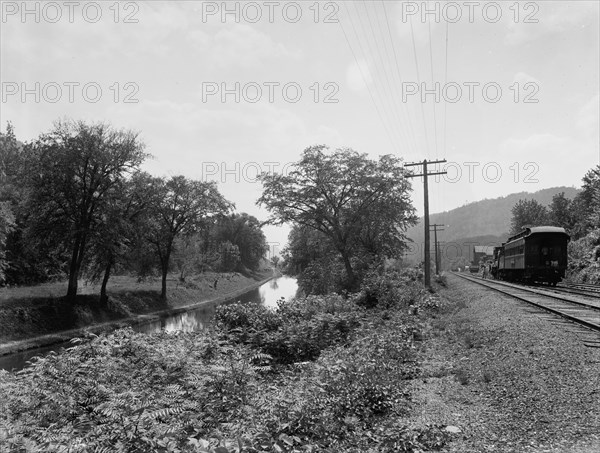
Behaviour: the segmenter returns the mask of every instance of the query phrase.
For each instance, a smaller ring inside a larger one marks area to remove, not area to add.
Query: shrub
[[[311,296],[301,299],[280,302],[274,311],[263,306],[236,304],[218,308],[216,316],[217,325],[232,341],[251,345],[262,352],[271,356],[276,363],[287,364],[317,359],[322,350],[348,340],[351,332],[358,324],[357,310],[340,296],[331,295],[329,296]]]
[[[423,296],[423,290],[417,279],[414,271],[408,269],[399,271],[395,270],[382,271],[381,269],[372,269],[366,274],[361,286],[357,301],[358,304],[369,308],[377,307],[381,308],[406,307],[413,305]]]

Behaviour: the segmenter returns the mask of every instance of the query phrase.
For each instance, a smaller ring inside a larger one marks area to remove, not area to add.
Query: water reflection
[[[150,333],[157,332],[163,329],[168,332],[179,331],[189,332],[206,328],[213,320],[217,304],[210,304],[200,308],[183,313],[166,317],[158,321],[134,327],[134,330],[145,333]],[[275,308],[279,299],[282,298],[288,299],[295,296],[297,291],[297,284],[296,279],[283,276],[272,280],[264,284],[260,287],[224,304],[237,302],[244,303],[255,303],[262,304],[270,308]]]
[[[210,304],[194,310],[187,312],[165,317],[157,321],[132,327],[136,332],[149,333],[159,332],[163,329],[168,332],[181,331],[189,332],[204,329],[212,323],[216,308],[219,304]],[[297,291],[297,284],[296,279],[283,276],[278,278],[271,280],[260,287],[226,303],[232,303],[237,302],[262,304],[268,307],[275,308],[280,298],[288,299],[294,297]],[[36,355],[43,355],[51,351],[58,351],[64,347],[70,347],[69,342],[63,343],[0,357],[0,369],[13,370],[19,370],[26,366],[26,362]]]

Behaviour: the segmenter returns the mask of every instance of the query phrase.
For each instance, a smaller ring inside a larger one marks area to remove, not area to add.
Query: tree
[[[346,273],[348,289],[355,289],[357,282],[355,268],[352,261],[367,250],[373,251],[381,257],[396,257],[402,254],[405,243],[404,230],[417,221],[409,198],[410,184],[399,159],[389,155],[380,157],[378,161],[368,159],[366,154],[360,154],[350,149],[340,149],[330,153],[325,145],[306,148],[301,159],[287,175],[262,173],[259,177],[264,187],[263,193],[258,202],[271,212],[269,222],[275,224],[289,222],[319,231],[329,239],[342,260]]]
[[[102,301],[107,301],[107,285],[112,271],[115,266],[125,262],[136,243],[136,232],[145,229],[144,221],[145,213],[150,200],[148,187],[153,179],[147,174],[139,171],[130,178],[121,180],[113,186],[107,194],[105,208],[102,217],[102,221],[92,234],[91,241],[91,253],[92,257],[89,267],[91,279],[95,281],[102,278],[101,291],[100,296]]]
[[[151,185],[151,199],[148,212],[147,240],[152,244],[159,259],[162,277],[161,297],[166,300],[166,284],[169,265],[175,238],[181,234],[192,234],[209,218],[221,214],[225,214],[232,206],[218,191],[216,185],[212,182],[204,182],[191,180],[181,176],[175,176],[167,180],[160,178],[154,178]]]
[[[574,221],[571,212],[571,200],[565,197],[565,193],[561,192],[553,196],[551,204],[549,205],[548,220],[551,225],[562,227],[570,232],[574,225]]]
[[[520,199],[512,208],[511,234],[517,234],[526,226],[536,226],[545,225],[548,221],[548,213],[547,208],[535,200],[524,200]]]
[[[16,176],[16,167],[19,151],[19,146],[14,133],[12,125],[8,122],[6,134],[0,133],[0,283],[3,283],[5,279],[5,271],[9,265],[6,255],[6,244],[9,234],[15,229],[16,221],[12,205],[17,204],[20,198],[14,185]]]
[[[5,202],[0,202],[0,285],[5,281],[5,271],[8,266],[8,263],[6,258],[5,247],[7,237],[14,227],[15,223],[14,215],[11,212],[9,203]]]
[[[266,242],[266,238],[261,228],[260,222],[254,217],[245,213],[233,213],[227,216],[223,216],[217,220],[215,227],[214,240],[218,243],[228,242],[236,246],[239,252],[240,263],[245,267],[250,269],[254,269],[258,268],[260,261],[268,250]]]
[[[27,184],[30,191],[30,211],[36,215],[31,219],[35,233],[39,235],[49,235],[65,245],[70,252],[68,272],[69,276],[67,298],[73,300],[77,294],[78,280],[91,237],[104,224],[111,190],[123,180],[127,173],[135,171],[146,157],[143,151],[144,146],[138,139],[138,135],[130,131],[116,130],[103,123],[89,125],[81,121],[57,121],[52,130],[26,148],[25,155],[28,163],[27,174]]]
[[[576,196],[571,204],[570,209],[574,224],[572,231],[573,239],[578,239],[585,236],[594,229],[600,227],[600,165],[590,170],[589,170],[583,178],[583,182],[581,192]]]

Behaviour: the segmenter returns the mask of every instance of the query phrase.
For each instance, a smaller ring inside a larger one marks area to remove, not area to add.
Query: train
[[[525,227],[521,232],[508,238],[508,240],[500,246],[494,248],[493,255],[493,262],[491,272],[494,278],[501,280],[529,283],[544,283],[554,286],[564,278],[568,260],[567,255],[567,247],[570,237],[564,228],[552,226]]]

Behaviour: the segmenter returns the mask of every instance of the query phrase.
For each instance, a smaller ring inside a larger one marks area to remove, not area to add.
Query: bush
[[[357,297],[357,304],[370,308],[377,307],[387,309],[394,307],[403,308],[414,305],[423,295],[423,288],[418,282],[417,276],[413,270],[391,270],[383,271],[380,269],[375,269],[368,272],[362,282],[359,295]]]
[[[567,272],[567,278],[575,282],[585,283],[600,284],[600,229],[590,232],[587,236],[575,241],[571,241],[568,245],[568,252],[569,260]]]
[[[274,311],[257,305],[234,304],[217,308],[216,314],[217,326],[234,342],[249,344],[262,352],[271,356],[276,363],[287,364],[315,360],[324,349],[348,341],[350,333],[358,324],[357,311],[351,304],[336,295],[328,296],[311,296],[301,299],[294,299],[288,302],[281,300]]]

